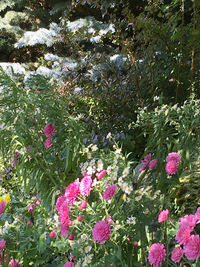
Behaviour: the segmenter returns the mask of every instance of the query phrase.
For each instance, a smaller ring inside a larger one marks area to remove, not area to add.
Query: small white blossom
[[[136,222],[136,218],[132,216],[126,219],[128,220],[126,221],[128,225],[129,224],[130,226],[130,224],[134,224],[135,226]]]

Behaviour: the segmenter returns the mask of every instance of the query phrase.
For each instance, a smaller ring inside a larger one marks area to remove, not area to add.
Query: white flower
[[[109,175],[111,172],[112,168],[113,167],[109,166],[107,168],[107,174]]]
[[[123,170],[122,175],[124,177],[126,177],[129,173],[129,168],[131,167],[127,167]]]
[[[128,220],[126,221],[128,225],[129,224],[130,226],[130,224],[134,224],[135,226],[136,222],[136,218],[132,216],[126,219]]]
[[[125,191],[125,193],[129,195],[133,190],[132,186],[131,186],[127,187],[127,189]]]
[[[142,195],[135,197],[136,202],[137,201],[141,200],[142,196]]]
[[[126,195],[125,193],[122,197],[122,198],[125,202],[127,199]]]
[[[122,186],[123,182],[123,180],[121,176],[118,180],[118,185],[121,186]]]
[[[121,153],[121,149],[117,149],[115,152],[115,154],[120,154]]]
[[[84,262],[85,260],[87,264],[88,264],[92,262],[93,254],[89,254],[91,255],[86,255],[84,259]]]
[[[87,236],[84,232],[81,236],[82,241],[83,240],[86,240],[87,238]]]
[[[90,165],[87,169],[87,173],[89,174],[93,174],[93,169]]]
[[[127,183],[123,183],[121,186],[122,189],[125,193],[128,187],[128,184]]]
[[[94,152],[98,150],[98,149],[97,145],[93,145],[91,148],[92,151]]]
[[[106,138],[109,139],[112,137],[111,133],[110,132],[108,133]]]
[[[93,166],[91,167],[95,166],[95,159],[94,159],[90,161],[90,166]]]
[[[90,246],[86,246],[85,249],[86,254],[87,253],[91,251],[92,247]]]

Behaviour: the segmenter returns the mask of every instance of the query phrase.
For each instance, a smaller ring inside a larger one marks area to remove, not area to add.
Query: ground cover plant
[[[200,210],[198,173],[199,167],[199,116],[200,46],[199,37],[200,5],[199,1],[161,1],[128,1],[114,0],[109,2],[104,0],[86,1],[79,0],[73,1],[53,0],[29,1],[4,0],[0,5],[0,48],[9,63],[1,62],[0,75],[0,266],[76,267],[81,266],[95,267],[184,266],[200,267],[200,238],[199,234]]]

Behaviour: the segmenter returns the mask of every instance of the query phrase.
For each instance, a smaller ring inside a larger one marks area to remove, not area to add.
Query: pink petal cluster
[[[4,248],[6,244],[6,241],[3,239],[1,239],[0,242],[0,254],[1,252]]]
[[[181,159],[181,155],[179,153],[175,152],[171,152],[171,154],[170,152],[166,158],[166,162],[173,161],[177,162],[178,163],[179,163]]]
[[[60,233],[62,236],[66,236],[68,232],[69,228],[68,223],[64,223],[66,224],[61,224],[60,227]]]
[[[68,206],[68,202],[66,201],[64,201],[60,208],[59,213],[59,217],[61,224],[66,224],[68,222],[69,218],[69,214],[70,210]]]
[[[185,255],[188,259],[189,260],[197,260],[200,256],[200,240],[199,235],[191,235],[189,239],[185,242],[184,246],[183,251]]]
[[[65,194],[64,195],[68,204],[73,204],[77,199],[78,195],[80,191],[80,182],[72,182],[74,183],[70,183],[65,190]]]
[[[87,207],[87,203],[84,199],[80,204],[79,208],[80,206],[80,209],[85,209]]]
[[[103,191],[102,196],[105,200],[109,200],[111,197],[114,197],[117,190],[117,186],[115,184],[111,184],[113,185],[108,186],[104,192]]]
[[[44,129],[44,133],[46,137],[50,137],[55,131],[56,133],[56,129],[54,128],[52,123],[48,124]]]
[[[161,211],[158,217],[158,222],[160,223],[165,221],[165,219],[166,221],[169,215],[169,210],[167,209],[162,211]]]
[[[1,201],[0,206],[0,215],[4,212],[6,204],[6,202],[5,201]]]
[[[189,238],[192,231],[192,229],[186,226],[181,226],[183,227],[179,227],[178,231],[177,231],[175,239],[180,245],[185,244],[185,243]]]
[[[152,154],[150,153],[146,155],[142,161],[143,164],[141,168],[139,169],[142,171],[146,170],[146,169],[148,166],[150,171],[154,169],[157,165],[157,159],[152,159],[151,161]]]
[[[21,267],[22,265],[18,263],[15,259],[11,259],[9,262],[9,266],[14,267]]]
[[[50,135],[46,140],[45,143],[45,148],[47,149],[51,147],[52,145],[52,139]]]
[[[109,224],[108,224],[104,221],[101,221],[97,222],[94,226],[92,231],[93,239],[101,244],[110,239],[110,236],[111,232]]]
[[[98,172],[95,174],[98,180],[102,179],[107,173],[107,171],[105,170],[100,171],[102,172]]]
[[[166,158],[166,163],[167,161],[165,168],[166,172],[170,175],[172,175],[176,173],[178,169],[178,165],[181,159],[181,155],[179,153],[175,152],[171,152],[171,154],[170,152]]]
[[[183,251],[181,247],[175,247],[172,252],[171,256],[171,260],[177,263],[181,261],[180,260],[183,254]]]
[[[67,197],[61,196],[57,198],[56,205],[56,209],[59,213],[60,208],[62,205],[65,200],[66,202],[66,198]]]
[[[67,262],[62,266],[65,267],[74,267],[75,266],[73,262]]]
[[[92,175],[86,174],[82,179],[80,183],[80,194],[83,196],[88,196],[91,190],[92,184]]]
[[[149,262],[154,266],[152,267],[160,267],[161,263],[162,265],[162,260],[165,260],[166,252],[164,245],[159,243],[155,243],[151,245],[150,250],[148,257]]]
[[[50,238],[54,238],[56,235],[54,231],[51,231],[49,234],[49,236]]]

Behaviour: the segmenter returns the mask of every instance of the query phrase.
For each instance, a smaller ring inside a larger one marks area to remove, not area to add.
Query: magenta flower
[[[150,161],[148,167],[149,165],[149,169],[150,171],[154,169],[157,165],[157,159],[154,159]]]
[[[60,208],[64,201],[66,201],[66,197],[62,196],[61,196],[57,198],[56,205],[56,209],[59,213]]]
[[[0,215],[4,212],[6,204],[6,202],[5,201],[1,201],[0,206]]]
[[[17,260],[12,259],[9,261],[9,266],[14,267],[20,267],[23,266],[16,261]]]
[[[154,266],[152,267],[159,267],[161,264],[163,259],[164,261],[165,259],[166,253],[165,248],[163,244],[155,243],[151,245],[150,250],[148,257],[149,262]]]
[[[80,182],[72,182],[74,183],[70,183],[65,190],[65,194],[63,195],[67,198],[66,199],[69,204],[73,204],[76,200],[78,196],[78,195],[80,192]]]
[[[171,260],[178,263],[178,261],[179,263],[182,256],[183,252],[183,251],[181,247],[175,247],[172,252],[171,256]]]
[[[66,236],[68,232],[69,228],[67,221],[65,224],[61,224],[60,227],[60,233],[62,236]]]
[[[186,227],[191,228],[192,231],[196,225],[197,219],[197,217],[195,215],[191,214],[190,215],[186,215],[182,218],[181,218],[179,223],[180,227]]]
[[[47,136],[45,137],[50,137],[55,131],[56,133],[56,129],[54,128],[52,123],[48,124],[44,129],[44,134]]]
[[[75,266],[73,262],[67,262],[62,266],[65,267],[74,267]]]
[[[103,191],[102,195],[105,200],[109,200],[111,197],[115,196],[115,194],[117,190],[117,186],[115,184],[111,184],[113,185],[108,186],[104,192]]]
[[[106,222],[110,224],[113,222],[112,217],[108,216],[106,218]]]
[[[49,234],[49,236],[50,238],[54,238],[56,235],[54,231],[51,231]]]
[[[1,252],[4,248],[6,244],[6,241],[3,239],[1,239],[0,242],[0,254]]]
[[[107,171],[105,170],[100,171],[102,172],[98,172],[95,174],[98,180],[102,179],[107,173]]]
[[[110,236],[108,236],[112,233],[111,232],[109,224],[108,224],[104,221],[99,221],[99,222],[95,224],[92,231],[93,239],[101,244],[110,239]]]
[[[165,169],[168,174],[172,175],[176,173],[178,168],[178,165],[176,161],[170,161],[168,162],[167,163]]]
[[[77,218],[77,221],[82,221],[83,220],[83,216],[79,215]]]
[[[150,160],[152,156],[152,154],[150,153],[146,155],[142,161],[143,164],[141,168],[139,169],[142,171],[144,171],[147,167],[149,164]]]
[[[176,161],[174,162],[179,163],[181,159],[181,155],[179,153],[175,152],[171,152],[171,154],[170,152],[166,158],[166,162],[172,161]]]
[[[28,226],[31,226],[33,224],[32,221],[29,220],[27,223]]]
[[[68,240],[74,240],[75,236],[72,234],[71,233],[68,237]]]
[[[185,243],[190,237],[190,235],[192,231],[192,229],[188,227],[184,226],[180,227],[179,228],[176,235],[175,239],[177,242],[178,243],[181,245],[181,244],[185,244]]]
[[[197,222],[196,221],[197,224],[200,223],[200,207],[198,207],[195,214]]]
[[[46,140],[45,143],[45,148],[47,149],[51,147],[52,145],[52,139],[50,135]]]
[[[82,179],[80,183],[80,194],[83,196],[88,196],[91,190],[92,184],[92,179],[91,177],[93,176],[86,174]]]
[[[87,207],[87,203],[84,199],[80,204],[79,208],[80,206],[80,209],[85,209]]]
[[[68,202],[66,200],[61,206],[59,212],[59,217],[61,224],[66,224],[69,219],[69,214],[70,210],[68,206]]]
[[[28,212],[31,213],[33,212],[35,204],[34,206],[34,204],[30,204],[28,208]]]
[[[161,211],[158,217],[158,222],[160,223],[165,221],[165,219],[166,221],[169,215],[169,210],[167,209],[162,211]]]
[[[189,239],[185,242],[184,246],[183,251],[185,255],[188,259],[189,260],[197,260],[199,258],[200,254],[200,240],[199,235],[191,235]]]

